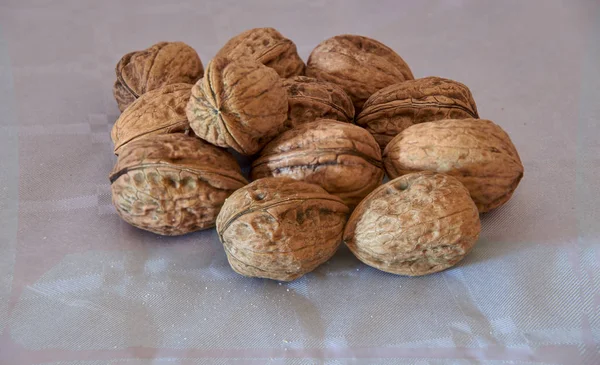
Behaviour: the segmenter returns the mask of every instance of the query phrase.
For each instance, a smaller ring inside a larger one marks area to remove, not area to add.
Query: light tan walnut
[[[254,161],[251,172],[252,180],[270,176],[282,176],[317,184],[333,195],[339,196],[352,209],[357,203],[380,184],[385,174],[383,167],[380,148],[372,136],[364,129],[353,124],[324,119],[320,119],[314,122],[302,124],[295,128],[284,132],[271,142],[262,150],[259,158]]]
[[[239,59],[245,57],[249,57],[254,59],[268,67],[274,69],[282,78],[286,78],[304,74],[305,67],[304,63],[298,54],[296,46],[292,41],[286,38],[274,28],[255,28],[246,31],[234,37],[227,42],[216,55],[216,58],[222,58]]]
[[[348,208],[341,199],[329,194],[319,186],[286,178],[266,178],[255,181],[233,193],[226,201],[217,219],[217,230],[231,267],[237,272],[246,276],[267,278],[284,281],[294,280],[313,270],[326,261],[335,253],[341,241],[343,228],[347,218]]]
[[[388,144],[383,153],[384,162],[387,173],[392,178],[416,171],[435,171],[454,176],[470,191],[471,196],[481,213],[486,212],[502,205],[510,199],[523,176],[524,169],[517,151],[507,133],[500,127],[489,120],[471,119],[447,120],[417,124],[405,129]]]
[[[179,133],[178,134],[156,135],[137,140],[124,147],[110,176],[113,203],[119,215],[127,222],[139,228],[163,235],[179,235],[214,226],[216,218],[225,200],[231,193],[247,184],[236,161],[229,153],[196,138]]]
[[[448,175],[430,172],[420,172],[402,176],[382,185],[365,198],[356,208],[349,219],[344,232],[344,242],[358,259],[367,264],[380,270],[396,274],[413,276],[424,275],[441,271],[453,266],[466,256],[477,241],[480,231],[480,222],[477,209],[470,197],[467,189],[456,179]]]
[[[414,124],[446,119],[478,118],[477,107],[470,91],[467,86],[452,80],[435,77],[427,77],[419,79],[411,80],[392,85],[378,91],[371,96],[364,105],[362,111],[356,120],[357,124],[367,129],[376,139],[383,150],[390,140],[403,130]]]
[[[185,112],[185,108],[189,99],[192,85],[190,84],[173,84],[164,86],[146,93],[141,97],[132,103],[119,117],[113,126],[111,133],[111,137],[114,144],[114,152],[118,155],[123,148],[128,144],[137,139],[153,135],[185,132],[191,130]]]
[[[338,86],[332,83],[303,76],[298,76],[283,80],[283,84],[286,89],[288,96],[288,118],[285,124],[286,128],[292,128],[304,123],[312,122],[318,119],[331,119],[345,122],[352,123],[354,119],[354,109],[352,101],[346,93]]]
[[[343,88],[353,101],[356,113],[360,113],[366,100],[374,93],[387,86],[408,80],[415,79],[408,65],[400,56],[387,46],[375,40],[366,37],[355,35],[339,35],[321,42],[312,52],[308,60],[306,74],[311,77],[335,83]]]
[[[122,57],[115,69],[117,79],[114,85],[113,92],[119,108],[122,112],[134,101],[145,93],[170,84],[182,83],[193,84],[202,77],[204,71],[202,63],[195,50],[183,42],[160,42],[145,50],[131,52]]]
[[[235,60],[224,58],[215,58],[208,64],[204,78],[197,82],[192,89],[192,94],[186,109],[187,116],[191,127],[197,136],[217,146],[230,147],[244,155],[253,155],[284,129],[284,123],[287,118],[288,103],[286,91],[281,80],[275,71],[254,60],[246,58]]]

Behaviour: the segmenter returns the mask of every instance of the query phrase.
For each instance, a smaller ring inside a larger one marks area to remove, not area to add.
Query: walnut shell
[[[163,235],[179,235],[214,226],[216,218],[225,200],[231,193],[247,184],[236,161],[229,153],[196,138],[180,134],[156,135],[137,140],[124,147],[110,176],[113,203],[118,213],[125,221],[139,228]]]
[[[123,147],[135,140],[144,137],[152,135],[184,132],[190,129],[189,123],[185,112],[185,108],[190,97],[192,85],[179,83],[164,86],[146,93],[127,108],[119,117],[112,128],[111,137],[114,144],[114,152],[118,155]]]
[[[363,36],[351,35],[339,35],[321,42],[312,52],[308,60],[306,75],[337,84],[343,88],[353,101],[356,114],[360,113],[365,102],[373,93],[387,86],[407,80],[412,80],[414,77],[409,67],[403,59],[391,49],[378,41]]]
[[[231,267],[238,273],[246,276],[267,278],[284,281],[291,281],[313,270],[332,256],[340,244],[344,225],[348,214],[348,209],[341,199],[329,194],[319,186],[286,178],[266,178],[255,181],[233,193],[226,201],[217,219],[217,230]]]
[[[283,84],[287,91],[288,97],[288,117],[285,123],[286,128],[293,128],[301,124],[314,121],[318,119],[329,119],[338,120],[344,122],[353,122],[354,118],[354,109],[352,101],[342,88],[332,83],[303,76],[298,76],[283,80]]]
[[[115,71],[117,79],[112,89],[119,108],[123,112],[129,105],[143,94],[150,91],[166,85],[181,83],[193,84],[202,77],[204,71],[202,63],[195,50],[183,42],[160,42],[145,50],[128,53],[117,63]]]
[[[251,178],[256,179],[271,176],[284,176],[320,185],[328,192],[339,197],[351,208],[357,205],[363,198],[380,184],[385,174],[382,162],[380,149],[373,137],[364,129],[352,124],[330,120],[322,119],[315,122],[303,124],[278,136],[263,149],[259,157],[252,165]]]
[[[387,173],[392,178],[412,172],[425,170],[441,172],[455,177],[465,185],[481,213],[497,208],[509,200],[523,176],[524,169],[517,151],[510,138],[504,130],[489,120],[470,119],[447,120],[417,124],[407,128],[390,141],[383,154],[384,162]]]
[[[282,78],[286,78],[304,74],[305,67],[304,63],[298,54],[296,46],[292,41],[286,38],[274,28],[254,28],[246,31],[230,39],[215,56],[233,59],[237,59],[245,57],[250,57],[275,70]]]
[[[468,86],[452,80],[436,77],[428,77],[420,79],[411,80],[389,86],[374,93],[363,106],[363,109],[355,122],[372,133],[382,149],[401,131],[414,124],[446,119],[478,118],[477,107]]]
[[[480,222],[477,209],[470,197],[467,189],[456,179],[447,175],[430,172],[406,174],[379,187],[366,197],[356,208],[349,219],[344,232],[344,242],[358,259],[368,265],[390,273],[413,276],[424,275],[441,271],[454,265],[467,255],[477,241],[480,231]]]
[[[230,147],[245,155],[252,155],[258,152],[262,147],[283,130],[288,108],[287,95],[280,78],[274,70],[248,58],[233,61],[225,58],[215,58],[207,66],[205,77],[197,82],[192,89],[192,94],[186,109],[187,114],[191,127],[200,138],[220,147]]]

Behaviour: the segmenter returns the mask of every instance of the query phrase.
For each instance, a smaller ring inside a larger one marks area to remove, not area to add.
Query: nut
[[[506,132],[489,120],[470,119],[448,120],[417,124],[407,128],[390,141],[383,154],[384,162],[387,173],[392,178],[412,172],[428,170],[449,174],[461,181],[469,191],[480,213],[499,207],[509,200],[523,176],[524,169],[516,149]]]
[[[285,124],[286,128],[292,128],[304,123],[311,122],[321,118],[337,120],[344,122],[352,122],[354,119],[354,109],[352,101],[346,93],[338,86],[332,83],[303,76],[298,76],[283,80],[283,84],[287,91],[288,97],[288,118]]]
[[[391,49],[378,41],[363,36],[351,35],[340,35],[328,39],[320,43],[312,52],[308,60],[306,74],[310,76],[337,84],[343,88],[353,101],[356,113],[360,113],[365,102],[376,91],[393,84],[414,79],[413,75],[409,67],[402,58]]]
[[[389,86],[374,93],[363,106],[363,110],[357,118],[356,123],[371,132],[383,150],[391,139],[403,130],[414,124],[446,119],[478,118],[477,108],[470,91],[467,86],[452,80],[436,77],[428,77],[419,79],[407,81]]]
[[[203,65],[198,55],[193,48],[182,42],[160,42],[145,50],[131,52],[122,57],[115,69],[117,79],[114,85],[113,92],[119,108],[123,112],[129,105],[143,94],[166,85],[181,83],[193,84],[203,75]]]
[[[188,131],[190,128],[185,112],[185,108],[190,97],[192,84],[180,84],[165,85],[164,86],[146,93],[130,105],[119,117],[112,128],[111,135],[114,145],[114,152],[118,155],[123,147],[135,140],[144,137],[152,135],[183,132]]]
[[[233,193],[226,201],[217,219],[217,230],[231,267],[237,272],[246,276],[267,278],[284,281],[291,281],[311,271],[329,259],[335,252],[341,241],[343,229],[348,213],[348,209],[341,199],[329,194],[319,186],[286,178],[266,178],[255,181]]]
[[[245,57],[250,57],[258,61],[266,66],[274,69],[282,78],[286,78],[304,74],[305,65],[297,52],[296,45],[290,40],[286,38],[274,28],[255,28],[244,32],[234,37],[227,42],[217,54],[216,57],[223,57],[233,59],[237,59]]]
[[[124,147],[110,176],[113,203],[121,217],[133,226],[163,235],[179,235],[214,226],[216,218],[225,200],[231,193],[247,184],[234,158],[227,152],[195,138],[182,134],[153,135],[133,142]]]
[[[251,59],[246,58],[233,61],[225,58],[215,58],[208,64],[204,78],[197,82],[192,89],[192,94],[186,110],[191,127],[200,138],[220,147],[230,147],[245,155],[252,155],[258,152],[262,147],[283,130],[288,108],[287,95],[281,80],[275,71]]]
[[[430,172],[422,172],[405,175],[395,179],[377,188],[358,205],[349,219],[344,232],[344,242],[359,260],[380,270],[396,274],[413,276],[424,275],[441,271],[455,265],[471,250],[478,238],[480,231],[480,222],[477,209],[470,197],[466,188],[456,179],[447,175]]]
[[[251,175],[253,180],[270,176],[284,176],[320,185],[328,192],[341,198],[351,209],[363,198],[380,184],[385,174],[383,168],[380,149],[373,137],[364,129],[353,124],[330,120],[322,119],[315,122],[303,124],[278,136],[263,149],[259,158],[253,163]]]

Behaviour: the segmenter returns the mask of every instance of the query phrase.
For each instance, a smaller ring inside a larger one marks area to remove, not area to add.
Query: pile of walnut
[[[389,273],[415,276],[437,272],[455,265],[472,249],[480,234],[480,214],[501,206],[509,200],[523,176],[523,165],[509,137],[496,123],[481,119],[468,86],[448,79],[433,77],[415,79],[407,63],[392,49],[370,38],[345,34],[325,40],[313,50],[305,66],[293,42],[272,28],[251,29],[229,40],[204,70],[197,52],[182,42],[161,42],[145,50],[128,53],[117,63],[114,92],[121,114],[110,133],[119,159],[110,175],[113,202],[119,215],[129,224],[161,235],[179,235],[215,226],[232,269],[243,275],[290,281],[310,272],[333,256],[342,240],[360,261]],[[253,158],[249,184],[236,159],[227,149]],[[385,173],[392,180],[382,185]]]

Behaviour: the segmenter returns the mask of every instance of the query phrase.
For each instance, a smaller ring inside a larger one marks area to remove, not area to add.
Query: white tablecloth
[[[0,13],[0,364],[130,364],[600,364],[600,188],[600,4],[595,0],[480,1],[472,0],[418,1],[319,1],[157,1],[1,0]],[[271,25],[295,41],[304,60],[321,40],[340,33],[362,34],[379,40],[396,50],[409,64],[417,77],[436,75],[461,81],[472,89],[481,117],[497,122],[510,134],[523,160],[526,175],[509,204],[482,217],[483,231],[476,248],[460,265],[443,273],[417,278],[394,276],[364,266],[344,248],[319,269],[292,284],[241,277],[230,269],[214,230],[168,239],[133,228],[120,220],[111,205],[108,174],[115,162],[109,132],[119,113],[111,92],[115,65],[123,54],[165,40],[181,40],[196,48],[205,65],[223,43],[245,29]]]

